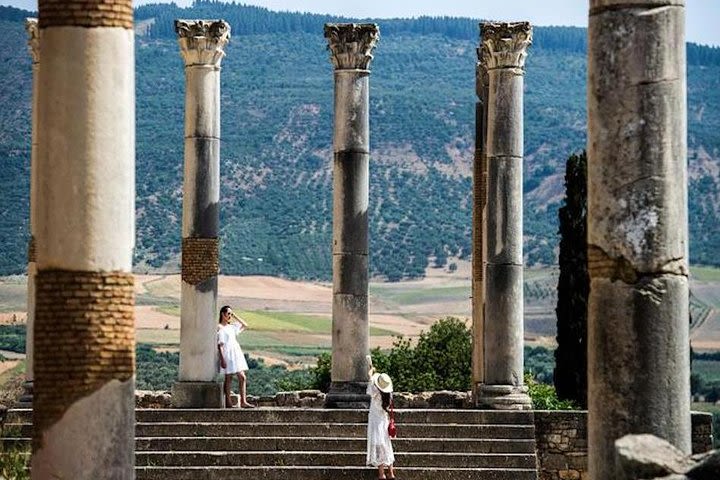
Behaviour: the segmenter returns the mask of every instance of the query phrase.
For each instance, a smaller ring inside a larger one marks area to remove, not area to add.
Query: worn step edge
[[[136,441],[136,452],[169,451],[215,451],[223,449],[227,451],[296,451],[300,450],[315,451],[360,451],[366,449],[366,438],[362,437],[351,438],[331,437],[262,437],[138,437]],[[505,453],[520,453],[535,454],[536,443],[534,439],[518,439],[514,440],[498,439],[493,440],[454,438],[450,439],[434,438],[398,438],[393,441],[397,451],[462,453],[467,452],[504,454]]]
[[[377,479],[377,471],[370,467],[314,467],[272,466],[270,467],[136,467],[136,480],[211,480],[245,478],[244,475],[252,475],[252,479],[265,479],[269,480],[299,478],[311,480],[325,480],[329,478],[352,479]],[[409,467],[405,468],[398,466],[396,470],[396,475],[405,479],[418,480],[431,478],[438,480],[537,480],[537,474],[536,469],[489,468],[455,468]]]

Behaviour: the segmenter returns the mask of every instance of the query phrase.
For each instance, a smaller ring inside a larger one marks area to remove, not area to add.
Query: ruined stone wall
[[[535,411],[535,421],[539,480],[589,480],[588,469],[587,411]],[[692,439],[693,453],[705,452],[712,448],[712,414],[693,412],[692,417]]]

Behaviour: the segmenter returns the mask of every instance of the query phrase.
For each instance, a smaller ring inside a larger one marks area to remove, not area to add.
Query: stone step
[[[248,466],[284,466],[282,465],[329,467],[365,466],[366,452],[304,452],[300,451],[284,452],[232,452],[228,451],[206,452],[173,452],[136,452],[136,465],[141,467],[148,466],[205,466],[209,467]],[[503,468],[526,469],[535,467],[535,455],[522,454],[439,453],[413,453],[397,452],[396,463],[405,467],[462,468]]]
[[[256,437],[278,436],[289,437],[339,437],[362,438],[366,436],[367,425],[363,423],[268,423],[248,424],[210,422],[212,423],[137,423],[136,428],[136,437],[174,437],[183,436],[224,437],[233,436]],[[534,439],[534,427],[523,425],[458,425],[412,424],[398,423],[398,434],[400,438],[473,438],[496,439]]]
[[[136,480],[234,480],[246,478],[256,480],[328,480],[332,479],[353,480],[377,480],[377,470],[370,467],[339,467],[273,466],[271,467],[136,467]],[[472,469],[458,468],[443,468],[413,467],[405,468],[398,466],[395,476],[407,480],[537,480],[537,473],[535,469],[477,468]]]
[[[284,423],[363,423],[367,421],[368,410],[347,410],[280,408],[257,409],[193,410],[154,409],[136,410],[136,418],[138,422],[168,421],[183,422],[214,422],[265,423],[275,422]],[[395,410],[395,418],[398,423],[427,423],[448,424],[452,423],[469,424],[533,424],[532,412],[510,412],[463,410]]]
[[[228,437],[232,436],[245,437],[334,437],[365,438],[367,428],[366,424],[302,423],[265,423],[255,424],[210,422],[212,423],[136,423],[136,437]],[[485,439],[534,439],[534,427],[523,425],[447,425],[425,424],[402,424],[398,423],[398,438],[462,438]],[[11,433],[4,433],[4,437],[32,437],[32,424],[5,424]]]
[[[333,437],[311,438],[266,437],[262,438],[248,437],[148,437],[136,439],[136,452],[171,451],[238,451],[242,452],[259,451],[314,451],[359,452],[366,448],[366,438],[341,438]],[[460,438],[445,439],[437,438],[399,438],[392,441],[397,452],[475,453],[514,454],[535,454],[535,440],[523,439],[512,440],[500,439],[491,440]],[[0,444],[4,448],[30,448],[31,439],[26,437],[10,438],[0,438]]]
[[[363,451],[366,447],[366,438],[325,437],[315,438],[310,437],[292,438],[275,436],[258,438],[250,437],[154,437],[137,438],[136,443],[136,451],[306,451]],[[507,453],[520,453],[535,454],[535,439],[520,439],[512,440],[502,439],[434,438],[398,438],[392,441],[397,451],[406,452],[442,452]]]
[[[273,422],[286,423],[300,422],[305,423],[319,422],[326,423],[362,423],[367,421],[367,410],[275,408],[258,408],[256,409],[136,409],[136,421],[141,423],[158,422],[206,422],[269,423]],[[512,425],[533,424],[533,413],[526,411],[497,411],[489,410],[409,409],[395,411],[396,422],[403,423],[470,424],[508,424]],[[10,409],[6,421],[10,423],[32,423],[32,409]]]

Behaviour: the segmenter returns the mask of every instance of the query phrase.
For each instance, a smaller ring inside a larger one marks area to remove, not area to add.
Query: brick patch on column
[[[39,0],[39,29],[55,26],[100,27],[119,27],[127,29],[133,29],[133,15],[132,2],[128,0]]]
[[[197,285],[219,274],[219,242],[218,238],[205,238],[189,237],[182,239],[182,280],[186,283],[192,285]]]
[[[475,165],[473,183],[474,208],[473,221],[476,225],[473,225],[473,254],[474,256],[472,264],[473,278],[480,281],[484,281],[483,242],[482,226],[483,222],[483,212],[486,203],[487,177],[483,174],[482,165],[485,161],[480,152],[476,152]]]
[[[28,254],[27,252],[28,259],[28,263],[32,263],[36,262],[36,240],[34,236],[31,236],[28,245]]]
[[[112,380],[124,382],[132,379],[135,370],[134,357],[134,279],[132,274],[117,272],[106,273],[57,270],[38,271],[36,283],[37,290],[34,347],[34,419],[33,448],[34,452],[42,447],[42,434],[60,419],[67,409],[80,399],[93,393]]]

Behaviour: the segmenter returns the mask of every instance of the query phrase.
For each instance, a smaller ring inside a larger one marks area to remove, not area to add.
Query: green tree
[[[566,195],[563,206],[559,210],[559,228],[560,238],[558,293],[558,301],[556,310],[558,347],[555,351],[554,383],[560,399],[573,401],[584,408],[587,406],[587,301],[589,293],[589,278],[587,266],[587,157],[584,151],[578,155],[573,154],[568,160],[566,166],[565,181]]]
[[[409,338],[398,337],[391,349],[385,352],[375,348],[371,352],[373,364],[378,371],[387,373],[391,376],[396,391],[416,392],[442,390],[453,390],[468,391],[471,386],[471,357],[472,339],[470,330],[461,319],[449,317],[437,321],[427,332],[421,333],[415,346]],[[313,370],[315,381],[314,387],[326,392],[330,385],[331,355],[326,353],[318,357],[317,365]]]

